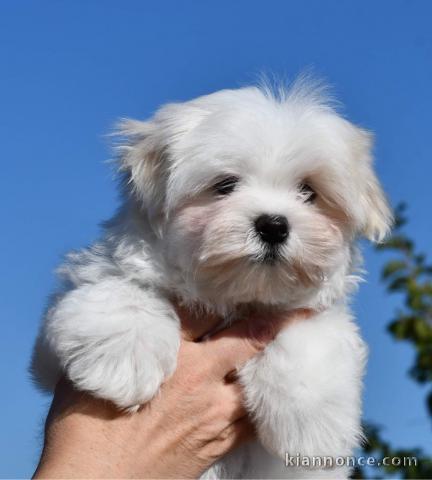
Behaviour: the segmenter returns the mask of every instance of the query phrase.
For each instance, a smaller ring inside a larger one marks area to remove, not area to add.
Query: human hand
[[[242,321],[218,333],[205,342],[196,342],[221,320],[213,316],[197,317],[179,308],[183,334],[176,372],[163,385],[159,394],[134,414],[119,412],[112,404],[75,390],[69,382],[62,380],[57,388],[46,425],[44,451],[33,478],[196,478],[219,458],[255,434],[243,406],[241,389],[234,379],[233,373],[248,360],[263,350],[285,325],[311,315],[310,310],[297,310],[278,317]]]

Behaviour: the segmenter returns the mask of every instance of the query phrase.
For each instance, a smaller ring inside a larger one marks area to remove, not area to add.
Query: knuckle
[[[195,431],[193,435],[195,444],[203,446],[211,442],[215,441],[218,437],[220,433],[221,429],[221,423],[214,419],[206,417],[200,424]]]
[[[249,349],[254,353],[258,353],[264,349],[264,345],[262,341],[258,338],[254,337],[250,337],[247,342],[248,344]]]
[[[209,423],[219,423],[220,419],[224,418],[226,415],[226,406],[224,402],[212,402],[212,403],[208,405],[207,412],[207,418]]]
[[[236,424],[231,424],[231,425],[219,433],[218,437],[215,439],[215,443],[221,451],[225,451],[229,449],[231,445],[235,442],[236,438],[238,438],[240,430]]]
[[[231,428],[227,428],[221,432],[220,433],[217,438],[217,441],[220,443],[224,443],[232,437],[233,433]]]
[[[213,463],[230,450],[230,448],[233,443],[232,437],[233,433],[230,431],[224,431],[219,433],[213,440],[206,445],[205,452],[205,457]]]
[[[249,353],[255,354],[260,352],[265,348],[265,344],[261,338],[255,335],[252,335],[246,339],[246,348],[251,352]]]
[[[276,329],[274,324],[271,320],[266,322],[261,322],[251,326],[248,337],[248,341],[253,349],[258,352],[262,351],[271,340],[273,340],[276,334]]]

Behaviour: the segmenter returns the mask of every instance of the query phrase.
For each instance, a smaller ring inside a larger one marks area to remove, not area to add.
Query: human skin
[[[176,371],[162,386],[158,396],[134,413],[121,412],[112,404],[75,390],[68,381],[62,380],[57,387],[46,423],[44,447],[34,478],[196,478],[217,460],[232,449],[254,437],[254,431],[243,406],[241,390],[235,379],[235,370],[261,351],[289,323],[311,316],[310,310],[298,310],[269,318],[248,318],[218,333],[205,341],[199,341],[205,334],[213,329],[221,319],[210,316],[192,316],[179,308],[182,325],[182,337]]]

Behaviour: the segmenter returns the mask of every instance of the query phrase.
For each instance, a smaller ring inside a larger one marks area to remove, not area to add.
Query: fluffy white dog
[[[376,242],[383,238],[391,225],[391,214],[371,165],[371,135],[341,117],[319,88],[308,86],[301,80],[288,89],[275,92],[264,86],[221,91],[183,103],[165,105],[147,122],[124,120],[119,131],[124,141],[119,156],[124,177],[124,203],[119,213],[106,226],[103,239],[88,249],[70,254],[60,271],[65,284],[47,312],[35,349],[33,370],[40,385],[51,390],[62,371],[79,387],[127,409],[150,401],[164,380],[174,372],[179,344],[179,321],[172,304],[173,297],[191,308],[204,307],[234,321],[247,308],[288,310],[305,306],[317,312],[312,319],[290,325],[261,353],[238,372],[248,409],[255,422],[259,441],[233,452],[209,470],[206,477],[251,478],[346,476],[348,469],[314,470],[285,466],[285,454],[311,456],[349,456],[360,440],[361,385],[367,351],[347,306],[347,298],[358,281],[355,241],[360,234]]]

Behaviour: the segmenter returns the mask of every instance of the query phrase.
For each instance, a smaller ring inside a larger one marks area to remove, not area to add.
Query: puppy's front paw
[[[157,352],[144,349],[137,345],[132,345],[133,341],[122,336],[113,340],[91,342],[87,344],[81,344],[76,356],[71,359],[67,365],[67,375],[78,388],[92,393],[96,396],[113,402],[120,407],[132,410],[150,400],[157,392],[164,379],[170,376],[175,369],[177,349],[175,344],[163,351]]]
[[[155,395],[164,379],[171,375],[175,369],[180,339],[178,319],[171,305],[157,296],[130,284],[126,285],[113,281],[95,285],[84,286],[67,294],[50,312],[46,327],[47,335],[50,344],[68,377],[79,389],[91,392],[98,397],[110,400],[120,407],[130,409],[148,401]]]
[[[337,309],[317,315],[311,320],[296,323],[281,332],[262,354],[251,359],[239,372],[239,378],[243,387],[247,406],[254,419],[259,438],[264,447],[275,455],[285,458],[286,452],[294,456],[299,453],[305,456],[348,456],[358,444],[361,437],[360,419],[361,405],[360,399],[361,381],[365,358],[365,350],[356,328],[349,320],[346,313]]]

